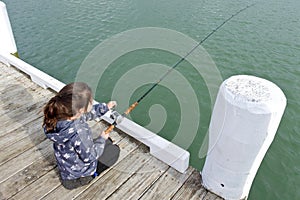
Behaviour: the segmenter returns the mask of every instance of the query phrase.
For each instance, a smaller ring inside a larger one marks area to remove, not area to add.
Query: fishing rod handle
[[[111,125],[104,131],[106,135],[107,134],[108,134],[114,129],[115,125]]]
[[[136,102],[132,104],[124,113],[126,115],[128,115],[138,104],[138,102]],[[111,124],[113,125],[111,125],[104,131],[106,135],[107,134],[108,134],[114,129],[115,125]]]
[[[124,113],[126,115],[128,115],[138,104],[138,102],[136,102],[132,104]]]

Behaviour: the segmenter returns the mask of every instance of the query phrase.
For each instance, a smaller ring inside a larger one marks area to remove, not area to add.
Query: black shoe
[[[97,165],[97,169],[95,174],[93,175],[97,174],[95,175],[98,176],[104,171],[110,167],[108,166],[107,166],[104,164],[98,161]]]

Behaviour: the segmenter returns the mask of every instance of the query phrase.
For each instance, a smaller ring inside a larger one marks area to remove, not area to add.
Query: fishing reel
[[[125,117],[116,111],[112,111],[110,115],[110,117],[113,121],[113,123],[111,124],[116,125],[122,122],[124,118]]]

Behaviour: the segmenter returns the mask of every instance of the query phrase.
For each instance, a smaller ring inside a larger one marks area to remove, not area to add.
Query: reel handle
[[[115,125],[111,125],[104,131],[106,135],[107,134],[108,134],[114,129]]]
[[[138,102],[133,103],[124,113],[123,116],[125,116],[129,114],[138,104]],[[114,129],[115,125],[113,124],[111,125],[104,131],[106,135],[107,134],[108,134]]]

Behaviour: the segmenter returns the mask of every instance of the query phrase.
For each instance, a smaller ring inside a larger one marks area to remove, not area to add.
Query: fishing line
[[[169,74],[195,50],[209,38],[217,31],[228,22],[233,18],[242,12],[251,7],[255,5],[257,3],[253,3],[241,9],[231,16],[224,21],[217,27],[212,31],[194,47],[183,57],[174,64],[158,81],[152,85],[152,87],[147,90],[138,100],[128,107],[126,111],[120,116],[117,113],[114,117],[113,115],[114,121],[114,123],[109,126],[105,131],[106,134],[110,133],[117,124],[117,118],[124,117],[130,113],[149,93]]]

